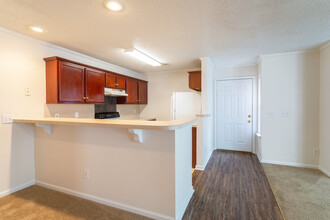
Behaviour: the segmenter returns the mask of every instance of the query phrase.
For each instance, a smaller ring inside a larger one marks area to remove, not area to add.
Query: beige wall
[[[262,66],[261,69],[262,74],[261,83],[261,108],[262,160],[266,162],[281,163],[295,165],[308,165],[314,167],[318,167],[318,155],[313,154],[315,148],[319,147],[319,86],[320,82],[319,75],[319,67],[320,63],[318,50],[315,52],[292,53],[273,55],[267,55],[262,57],[261,62]],[[282,116],[282,112],[289,112],[289,117]],[[272,112],[276,112],[275,118],[268,114]]]
[[[0,64],[1,68],[0,75],[0,117],[3,114],[12,114],[17,117],[32,116],[41,116],[53,113],[60,110],[64,115],[73,116],[74,111],[81,111],[81,115],[88,115],[93,114],[94,109],[92,105],[71,105],[45,106],[45,66],[42,58],[52,56],[59,56],[101,68],[118,72],[135,77],[142,78],[141,74],[74,52],[40,41],[0,28]],[[33,127],[26,125],[22,125],[0,124],[0,196],[4,195],[9,192],[34,181],[34,140]],[[31,96],[25,96],[24,92],[25,88],[31,88]]]
[[[180,71],[176,72],[154,73],[147,74],[148,86],[148,105],[141,105],[141,117],[155,117],[159,120],[171,120],[171,99],[173,92],[194,92],[200,95],[200,93],[193,90],[189,89],[189,80],[187,71]]]
[[[330,137],[329,133],[330,127],[330,73],[330,44],[328,44],[326,48],[322,49],[320,55],[320,113],[320,140],[319,138],[320,144],[320,168],[323,169],[330,175]]]

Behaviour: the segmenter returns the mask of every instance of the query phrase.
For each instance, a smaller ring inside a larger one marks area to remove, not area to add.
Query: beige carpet
[[[330,178],[329,178],[318,170],[292,167],[275,165],[263,164],[263,167],[268,177],[271,186],[278,201],[279,205],[282,210],[286,220],[330,220]]]
[[[13,220],[71,220],[75,219],[115,220],[119,219],[136,220],[143,220],[148,218],[118,209],[117,209],[87,200],[65,194],[34,185],[10,195],[0,198],[0,219]]]

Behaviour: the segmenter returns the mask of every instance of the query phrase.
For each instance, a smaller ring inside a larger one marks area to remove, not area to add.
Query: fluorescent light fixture
[[[155,66],[161,66],[162,64],[154,59],[137,50],[133,48],[134,49],[127,49],[124,51],[125,53],[130,55],[141,61],[142,61],[150,65]]]
[[[29,27],[34,31],[40,33],[44,32],[44,30],[40,27],[34,26]]]
[[[119,11],[123,10],[125,7],[123,3],[118,0],[106,0],[104,3],[106,7],[107,8],[112,11],[118,12]]]

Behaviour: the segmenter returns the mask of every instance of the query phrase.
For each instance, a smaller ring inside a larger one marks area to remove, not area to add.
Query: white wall
[[[330,87],[330,44],[328,43],[325,47],[321,49],[320,56],[320,113],[319,117],[320,123],[320,135],[319,139],[320,149],[320,154],[319,165],[321,169],[322,169],[330,175],[330,137],[329,133],[330,127]]]
[[[314,52],[302,52],[261,56],[261,70],[262,74],[261,83],[261,107],[262,161],[267,162],[283,163],[295,165],[303,164],[313,166],[318,166],[318,156],[313,154],[313,149],[319,146],[319,67],[320,63],[319,58],[319,51]],[[286,117],[282,116],[282,112],[288,112],[290,116]],[[276,114],[273,118],[269,115],[272,111]]]
[[[136,73],[132,71],[68,50],[40,41],[0,28],[0,64],[1,68],[0,75],[0,101],[1,99],[0,115],[5,114],[12,114],[19,117],[30,116],[43,116],[45,103],[45,65],[42,58],[52,56],[59,56],[98,67],[136,77],[141,78],[141,74]],[[22,185],[30,183],[34,181],[34,143],[33,126],[28,129],[29,125],[14,125],[0,124],[0,197]],[[83,107],[84,113],[88,115],[89,107],[86,108],[81,105],[75,105],[68,108],[78,112]],[[24,91],[27,87],[31,88],[32,96],[25,96]],[[49,113],[46,106],[45,115]],[[23,137],[26,142],[21,142]]]
[[[187,71],[173,71],[175,72],[151,73],[147,73],[148,87],[148,105],[141,105],[141,117],[155,117],[159,120],[171,120],[171,99],[173,92],[193,92],[200,95],[200,92],[197,92],[189,88],[189,76]],[[200,102],[200,100],[196,100],[196,102]]]
[[[213,73],[214,67],[212,63],[208,57],[200,58],[202,63],[202,89],[201,93],[202,99],[202,114],[198,117],[197,130],[197,161],[196,168],[201,169],[205,169],[206,166],[214,149],[214,98]]]

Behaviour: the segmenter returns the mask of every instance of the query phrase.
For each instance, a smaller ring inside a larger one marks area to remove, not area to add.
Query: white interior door
[[[252,152],[252,138],[253,129],[252,125],[253,99],[253,94],[252,79],[238,79],[236,80],[221,80],[217,81],[217,90],[216,111],[217,115],[216,119],[217,133],[217,148],[231,150]]]

